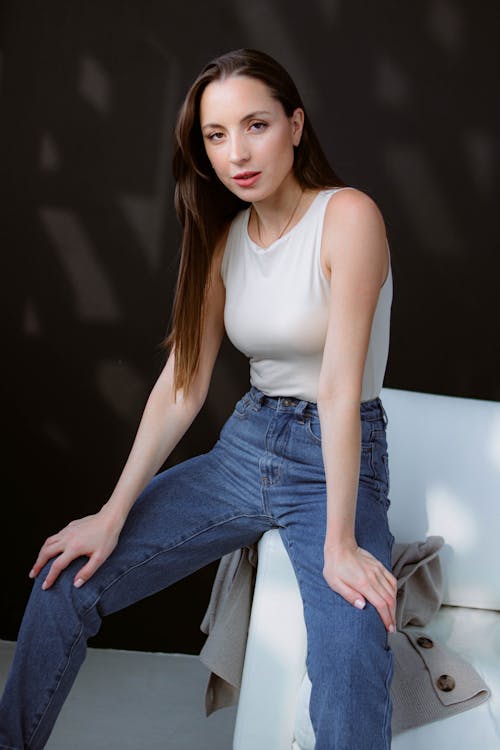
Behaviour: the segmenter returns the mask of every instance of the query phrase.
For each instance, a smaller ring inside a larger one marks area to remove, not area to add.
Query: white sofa
[[[473,709],[405,732],[393,738],[392,750],[498,750],[500,746],[500,403],[384,388],[380,395],[388,416],[387,434],[390,472],[390,525],[397,541],[406,542],[425,539],[429,535],[441,535],[446,541],[440,553],[444,577],[444,604],[424,630],[471,662],[491,690],[491,699]],[[301,598],[293,569],[277,529],[266,532],[259,542],[259,561],[232,750],[314,750],[314,737],[308,710],[310,683],[305,666],[306,635]]]

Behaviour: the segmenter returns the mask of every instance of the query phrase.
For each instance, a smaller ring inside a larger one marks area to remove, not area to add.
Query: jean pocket
[[[376,479],[376,475],[373,463],[373,447],[371,443],[362,443],[360,450],[360,478],[368,479],[372,481]]]
[[[381,446],[374,439],[369,443],[362,443],[361,448],[360,471],[360,483],[371,488],[378,500],[387,511],[390,505],[388,493],[389,488],[387,454],[381,453]]]
[[[370,442],[365,442],[362,438],[360,454],[360,474],[371,479],[376,479],[376,473],[373,464],[373,444]],[[321,435],[320,418],[311,417],[307,419],[305,427],[307,433],[310,439],[317,445],[321,445],[322,441]]]
[[[389,464],[388,449],[385,429],[376,429],[372,431],[371,439],[371,443],[373,447],[373,466],[376,480],[377,480],[383,493],[387,496],[389,492],[390,481]]]
[[[307,434],[314,444],[321,445],[322,441],[321,436],[321,432],[320,421],[319,417],[310,417],[306,419],[305,429]]]

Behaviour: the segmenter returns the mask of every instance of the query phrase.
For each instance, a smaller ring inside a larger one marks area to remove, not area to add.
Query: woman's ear
[[[299,144],[301,139],[303,129],[304,121],[304,112],[301,108],[297,108],[293,113],[291,118],[292,126],[292,134],[293,144],[296,148]]]

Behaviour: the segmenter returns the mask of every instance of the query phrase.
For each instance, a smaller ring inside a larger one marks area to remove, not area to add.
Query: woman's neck
[[[319,190],[304,189],[296,182],[292,185],[276,192],[262,201],[257,201],[252,204],[250,220],[248,226],[249,234],[254,241],[263,246],[271,244],[292,228],[302,217],[307,210]]]

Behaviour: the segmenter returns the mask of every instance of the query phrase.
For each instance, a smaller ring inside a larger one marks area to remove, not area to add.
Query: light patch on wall
[[[134,369],[133,365],[122,360],[103,360],[97,364],[96,379],[99,392],[118,417],[124,421],[136,420],[145,404],[147,393],[147,388],[144,378]]]
[[[178,100],[180,89],[180,67],[177,58],[169,56],[154,38],[148,38],[147,43],[165,59],[164,65],[167,74],[165,83],[164,96],[159,98],[162,104],[160,129],[164,136],[158,140],[158,150],[154,162],[156,166],[152,193],[146,196],[141,194],[119,193],[116,199],[121,208],[124,219],[129,224],[137,239],[151,270],[158,271],[165,252],[173,254],[170,243],[164,244],[167,215],[166,204],[171,205],[171,198],[169,193],[170,179],[170,165],[172,154],[171,140],[169,136],[172,124],[176,117]]]
[[[464,45],[464,20],[456,4],[448,0],[435,0],[430,6],[429,10],[428,23],[430,34],[447,53],[455,55],[460,52]]]
[[[341,3],[340,0],[317,0],[319,8],[328,27],[332,26],[340,12]]]
[[[378,102],[382,104],[396,109],[400,109],[410,103],[410,84],[401,67],[394,61],[386,57],[379,59],[374,71],[375,81],[374,79],[375,88],[374,95]]]
[[[26,300],[24,312],[24,316],[23,331],[26,336],[39,336],[41,333],[41,327],[40,320],[32,300]]]
[[[478,541],[478,530],[476,521],[473,514],[473,503],[466,504],[458,497],[443,486],[436,485],[428,488],[426,495],[426,503],[428,518],[428,535],[440,535],[444,537],[446,542],[457,552],[462,553],[474,548]]]
[[[79,64],[79,82],[78,89],[83,98],[87,100],[93,107],[103,115],[109,114],[111,110],[111,85],[109,75],[104,69],[99,61],[88,55],[81,57]]]
[[[386,146],[384,158],[388,174],[396,189],[396,193],[405,209],[410,231],[414,231],[422,248],[438,255],[459,256],[465,254],[465,245],[458,228],[455,224],[452,213],[447,204],[446,186],[424,152],[415,146],[409,144],[393,143]]]
[[[158,266],[161,254],[160,241],[164,210],[163,205],[157,197],[147,198],[143,196],[122,194],[116,197],[124,216],[132,228],[143,250],[150,267],[155,270]]]
[[[495,135],[478,128],[464,132],[461,136],[466,158],[468,169],[477,187],[484,195],[494,190],[496,172],[498,168],[498,147]]]
[[[39,160],[39,166],[41,170],[49,172],[56,172],[60,170],[62,165],[62,158],[58,147],[52,136],[48,131],[42,134],[40,143]]]
[[[113,321],[120,319],[119,310],[114,298],[111,286],[106,277],[105,272],[100,266],[91,242],[77,216],[71,211],[63,209],[46,207],[38,209],[40,220],[52,242],[55,251],[73,289],[76,312],[81,319]]]
[[[310,67],[307,60],[301,53],[300,47],[295,43],[296,31],[290,24],[290,16],[287,5],[280,10],[276,4],[270,3],[265,0],[254,0],[250,3],[245,0],[236,0],[234,8],[242,23],[246,33],[253,46],[277,57],[278,61],[285,66],[290,73],[302,95],[306,109],[311,113],[320,109],[320,93],[316,83],[307,73]]]

